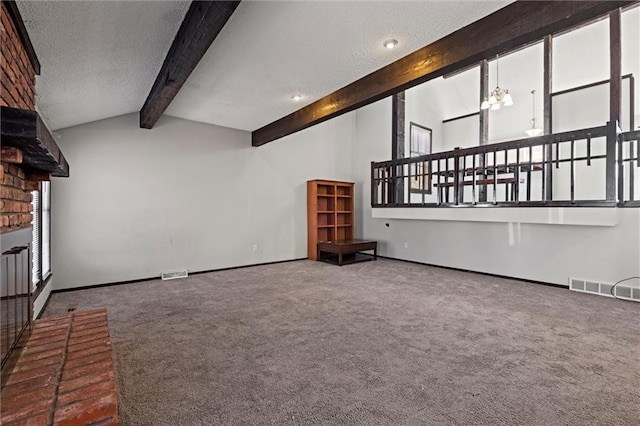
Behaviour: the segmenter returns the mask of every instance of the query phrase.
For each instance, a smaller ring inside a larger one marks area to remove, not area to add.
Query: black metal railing
[[[22,339],[28,335],[27,331],[31,323],[32,316],[31,283],[31,265],[30,250],[28,246],[11,248],[2,254],[0,265],[0,284],[1,302],[0,317],[2,383],[4,383],[5,374],[8,361],[12,358],[12,354],[19,345]]]
[[[438,207],[489,206],[613,206],[634,200],[633,179],[639,175],[628,171],[634,161],[638,166],[637,131],[621,134],[616,122],[602,126],[524,139],[382,162],[372,162],[371,167],[371,207]],[[627,198],[619,198],[623,187],[628,187]]]
[[[640,130],[620,133],[618,147],[618,162],[619,166],[618,177],[618,200],[620,205],[624,207],[640,207],[639,195],[636,190],[640,185]]]

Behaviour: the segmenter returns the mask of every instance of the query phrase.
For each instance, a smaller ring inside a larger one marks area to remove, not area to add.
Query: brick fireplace
[[[31,332],[33,316],[32,251],[33,232],[32,225],[33,221],[32,192],[41,190],[42,182],[50,180],[52,176],[68,177],[69,166],[51,134],[36,110],[35,76],[40,73],[40,65],[15,2],[2,0],[0,7],[0,118],[2,142],[0,161],[0,247],[2,255],[1,267],[0,294],[1,303],[0,328],[2,335],[2,385],[11,370]]]
[[[0,105],[7,107],[29,110],[35,110],[35,83],[36,67],[39,73],[39,64],[31,60],[20,34],[19,29],[7,5],[2,1],[0,19],[2,24],[0,33],[1,47],[0,78],[1,87],[0,96]],[[22,153],[18,148],[6,147],[3,139],[3,145],[0,174],[0,233],[4,234],[11,231],[29,227],[32,220],[30,190],[37,189],[34,183],[27,184],[25,169],[20,165],[23,161]]]

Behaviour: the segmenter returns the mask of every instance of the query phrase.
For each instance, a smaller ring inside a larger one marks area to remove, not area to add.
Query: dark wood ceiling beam
[[[475,22],[336,91],[293,113],[252,132],[252,146],[259,146],[361,107],[434,78],[450,73],[496,55],[542,39],[545,35],[559,32],[604,15],[618,8],[635,2],[633,1],[517,1]]]
[[[224,26],[238,6],[241,1],[193,1],[190,6],[169,50],[150,92],[140,112],[140,127],[151,129],[172,101]]]

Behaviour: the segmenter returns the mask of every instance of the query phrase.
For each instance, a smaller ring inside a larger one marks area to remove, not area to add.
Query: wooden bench
[[[2,404],[0,414],[1,425],[56,425],[60,424],[81,425],[118,425],[118,411],[112,352],[109,334],[106,309],[97,309],[37,320],[34,324],[32,333],[1,391]]]
[[[338,258],[337,263],[340,266],[351,263],[370,260],[377,260],[377,241],[353,239],[351,240],[338,241],[318,242],[318,258],[321,260],[329,260],[327,257],[323,258],[322,252],[336,254]],[[358,257],[357,255],[359,252],[373,250],[373,257]],[[345,258],[345,255],[350,255],[350,254],[354,255],[350,258]]]

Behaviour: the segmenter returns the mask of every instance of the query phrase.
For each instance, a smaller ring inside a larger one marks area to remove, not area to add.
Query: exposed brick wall
[[[0,19],[1,56],[0,69],[0,105],[16,108],[35,110],[35,72],[14,25],[4,2],[2,1]],[[0,233],[4,233],[22,228],[29,227],[32,220],[31,209],[31,195],[25,180],[25,174],[18,164],[11,164],[1,160],[0,179]]]
[[[14,25],[3,2],[1,8],[1,14],[0,18],[1,22],[1,47],[0,80],[1,85],[0,96],[0,105],[24,109],[35,110],[35,73],[33,68]]]
[[[27,183],[25,180],[25,172],[14,164],[3,162],[0,171],[0,233],[3,233],[31,226],[32,216],[31,194],[27,187]]]

